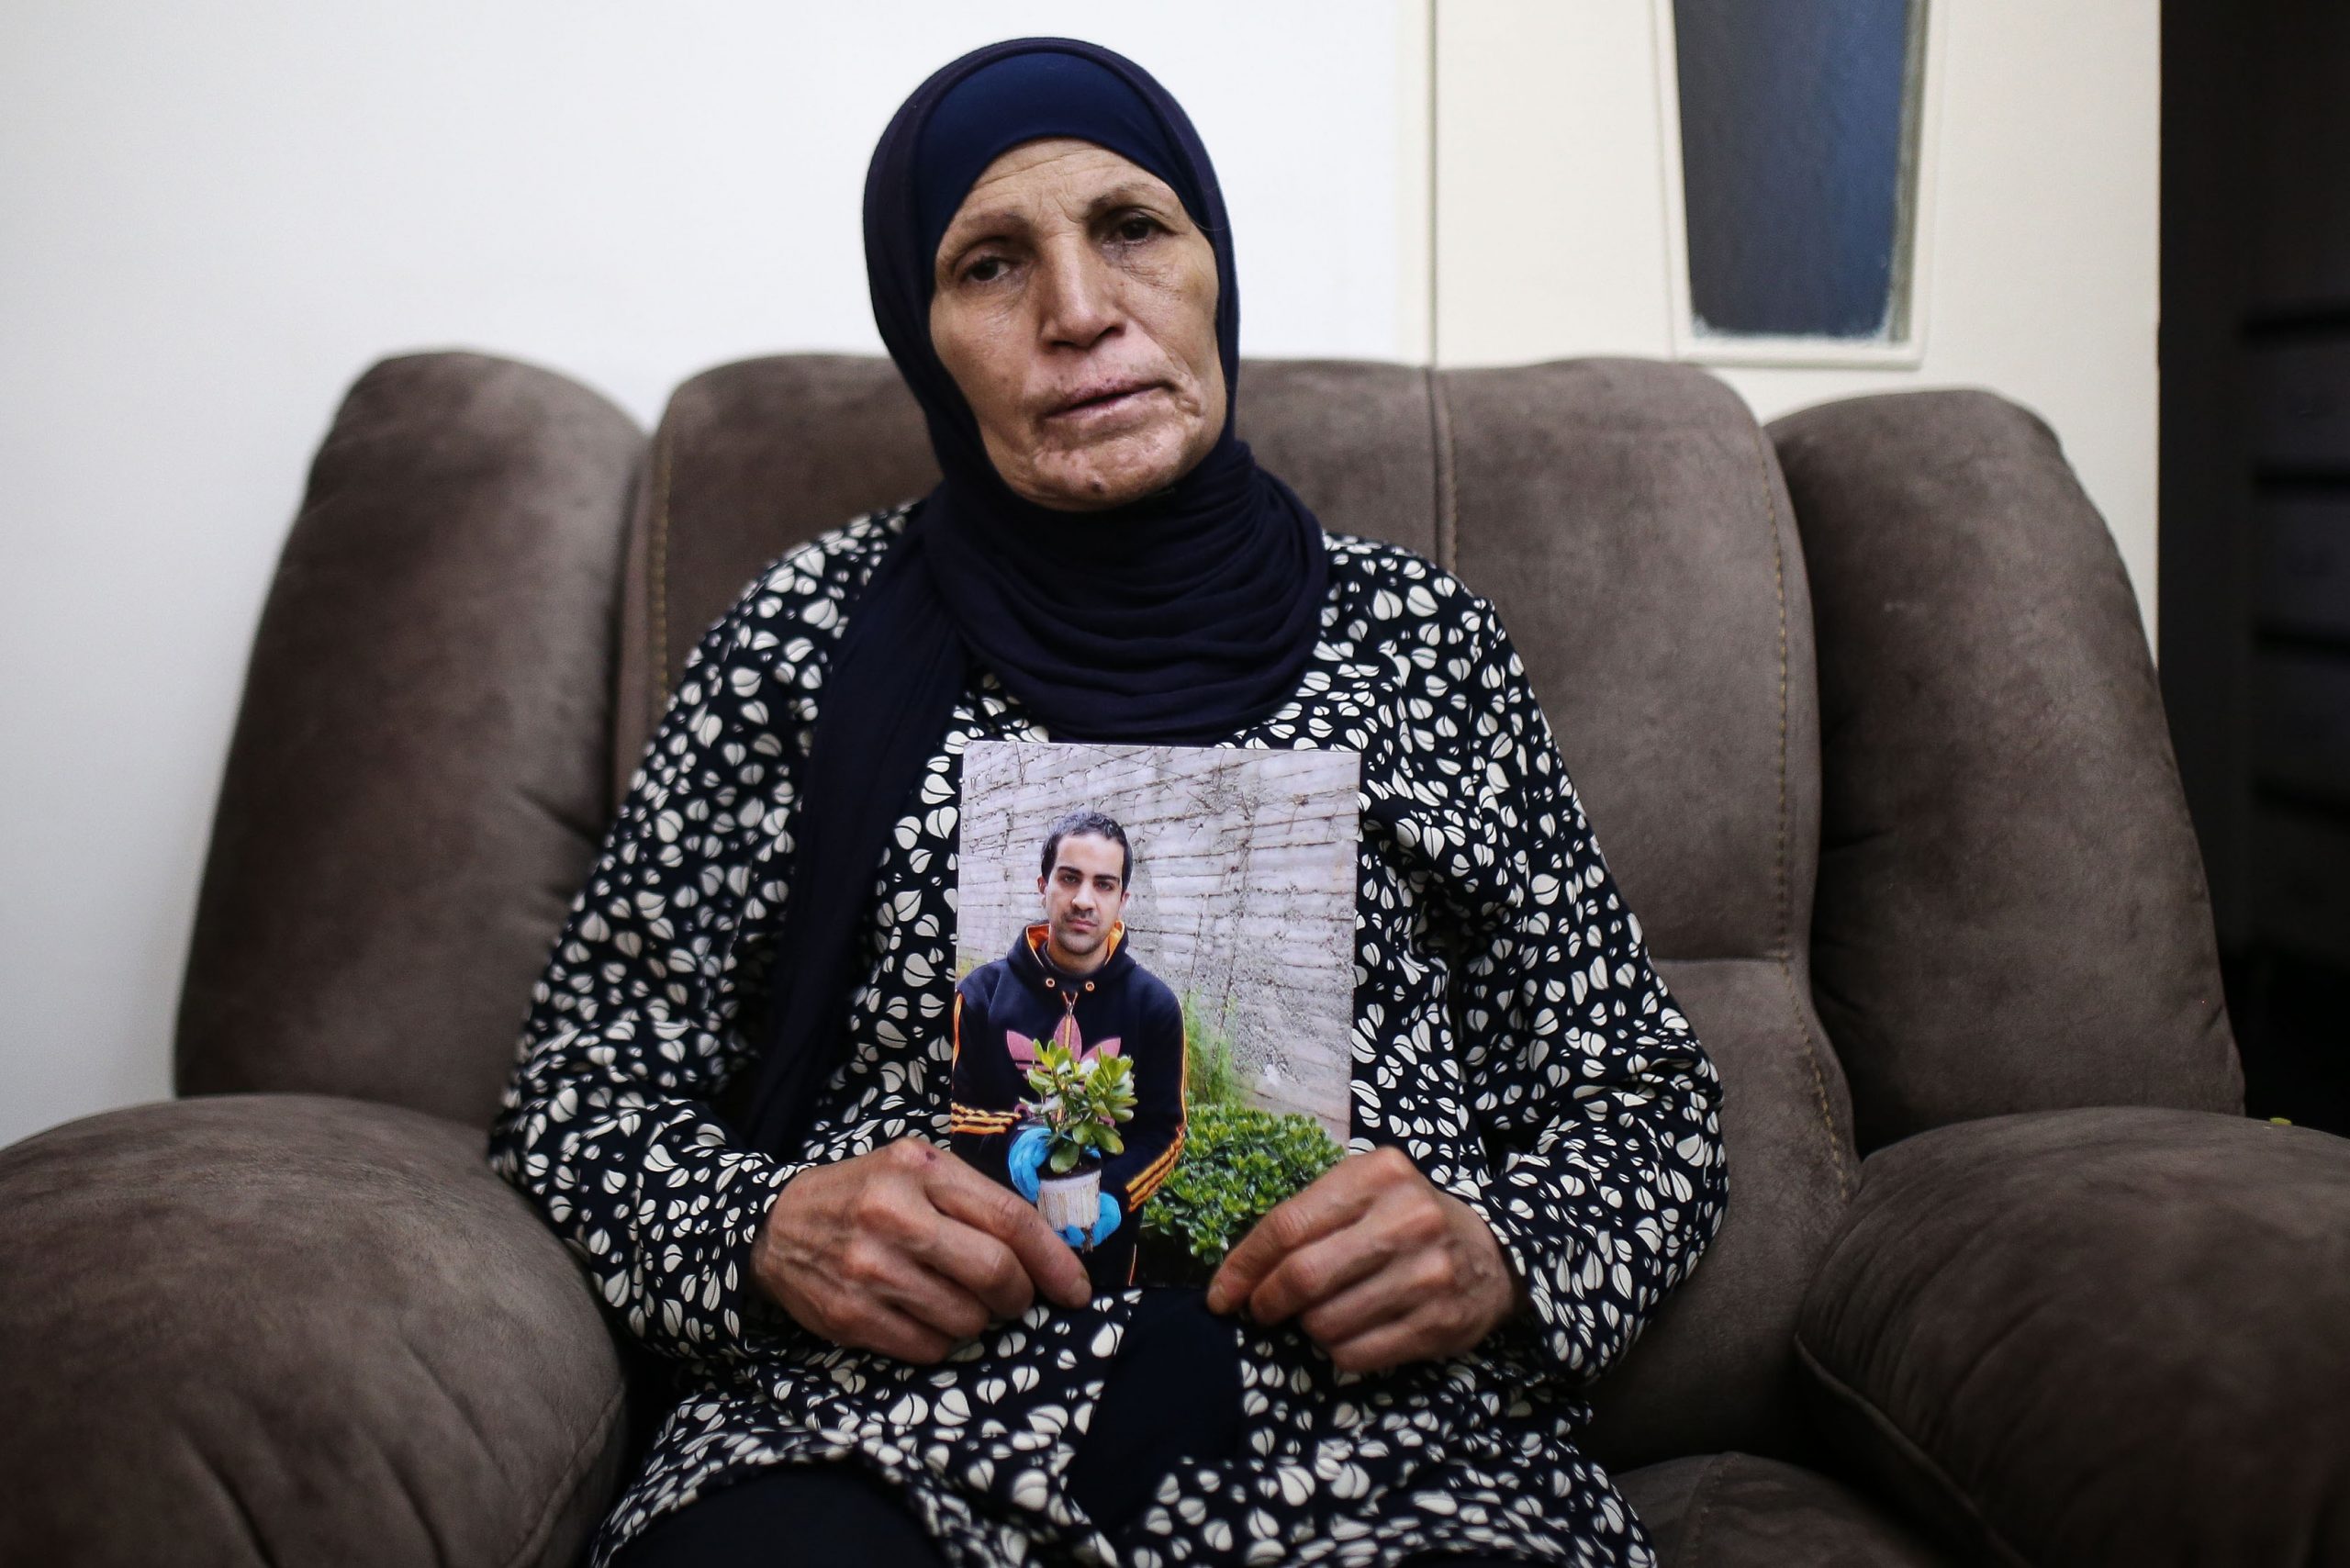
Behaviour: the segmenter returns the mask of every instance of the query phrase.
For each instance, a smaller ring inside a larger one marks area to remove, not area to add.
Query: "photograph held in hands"
[[[1082,1254],[1096,1291],[1143,1282],[1202,1283],[1255,1220],[1337,1161],[1348,1136],[1359,757],[1350,752],[989,743],[972,744],[963,756],[951,1135],[958,1155],[1036,1205],[1048,1226]]]

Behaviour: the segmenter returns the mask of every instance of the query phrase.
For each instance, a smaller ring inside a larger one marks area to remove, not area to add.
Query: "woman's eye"
[[[1152,218],[1141,214],[1129,214],[1117,222],[1114,231],[1119,239],[1132,242],[1148,239],[1159,227]]]
[[[979,258],[968,265],[963,274],[965,281],[976,283],[985,283],[992,281],[1001,274],[1005,264],[1002,258],[990,256]]]

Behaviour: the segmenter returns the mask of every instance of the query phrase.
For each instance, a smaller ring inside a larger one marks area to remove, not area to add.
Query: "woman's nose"
[[[1114,272],[1091,243],[1066,241],[1047,248],[1040,268],[1039,331],[1046,342],[1087,349],[1116,328],[1122,319]]]

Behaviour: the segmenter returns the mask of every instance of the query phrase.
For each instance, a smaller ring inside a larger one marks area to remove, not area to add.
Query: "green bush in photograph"
[[[1190,1111],[1184,1147],[1169,1177],[1142,1207],[1140,1220],[1145,1268],[1148,1276],[1171,1282],[1203,1282],[1227,1250],[1269,1210],[1323,1174],[1343,1156],[1344,1149],[1311,1115],[1275,1113],[1239,1103],[1194,1104]]]

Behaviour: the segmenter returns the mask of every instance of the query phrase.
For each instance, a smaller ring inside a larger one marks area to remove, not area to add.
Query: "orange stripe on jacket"
[[[1188,1025],[1184,1025],[1179,1039],[1179,1063],[1178,1082],[1187,1087],[1179,1101],[1179,1122],[1167,1150],[1128,1183],[1128,1212],[1139,1207],[1161,1185],[1171,1171],[1186,1140],[1188,1126]]]

